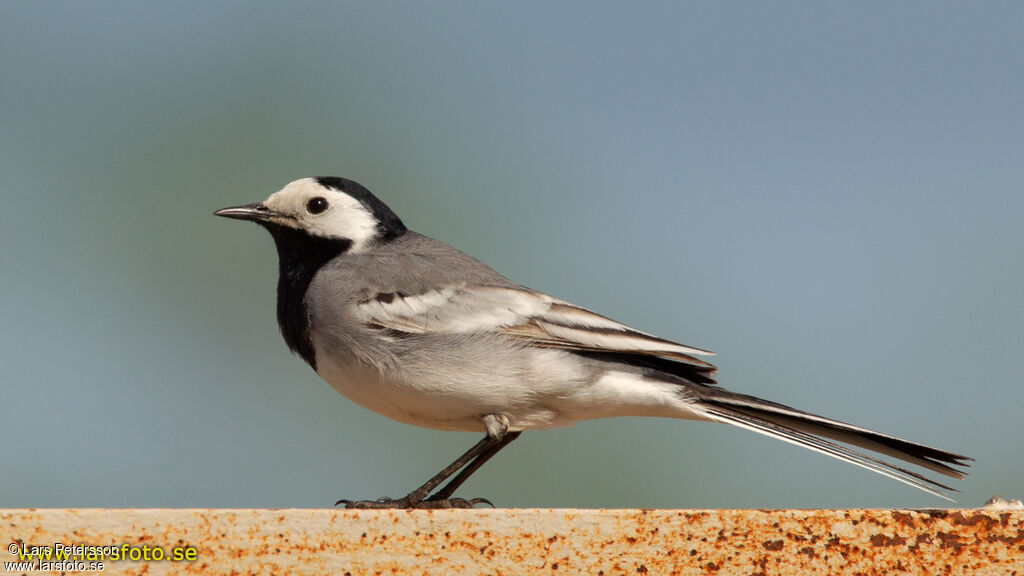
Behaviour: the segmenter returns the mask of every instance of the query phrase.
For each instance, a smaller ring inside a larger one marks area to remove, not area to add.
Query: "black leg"
[[[510,436],[514,439],[520,433],[516,432],[507,434],[500,438],[485,437],[465,453],[421,486],[404,497],[397,499],[383,498],[373,501],[361,501],[339,500],[335,505],[345,504],[345,508],[365,508],[374,509],[397,508],[470,508],[482,501],[478,500],[450,499],[446,498],[442,499],[432,498],[427,501],[427,495],[460,469],[472,462],[471,466],[475,465],[470,472],[475,471],[483,462],[476,464],[475,459],[487,453],[496,446],[491,455],[512,440],[504,440]],[[467,478],[469,474],[460,474],[455,480],[461,479],[459,484]]]
[[[507,433],[496,443],[480,454],[464,468],[446,485],[439,491],[427,498],[428,502],[449,500],[454,491],[460,487],[470,476],[492,457],[518,437],[521,433],[521,431]],[[485,502],[490,503],[485,500],[479,499]]]

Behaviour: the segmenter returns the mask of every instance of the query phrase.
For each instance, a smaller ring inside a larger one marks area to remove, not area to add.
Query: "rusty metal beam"
[[[935,510],[931,511],[865,510],[560,510],[527,509],[414,511],[141,509],[0,509],[0,539],[8,552],[3,562],[19,560],[10,554],[11,542],[22,547],[66,545],[121,546],[160,547],[166,555],[193,545],[199,558],[192,562],[105,560],[106,574],[350,574],[501,574],[522,576],[565,573],[603,576],[617,574],[860,574],[1016,574],[1024,576],[1024,511]]]

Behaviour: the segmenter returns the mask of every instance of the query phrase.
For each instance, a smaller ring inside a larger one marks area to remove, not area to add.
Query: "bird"
[[[217,216],[254,222],[271,233],[278,254],[277,319],[285,343],[327,383],[354,403],[400,422],[431,429],[485,433],[482,440],[405,497],[336,501],[347,508],[467,508],[492,504],[488,499],[453,497],[455,491],[488,460],[526,431],[570,426],[580,421],[611,417],[648,416],[725,423],[809,449],[880,474],[948,500],[954,488],[893,462],[892,458],[960,480],[973,459],[723,388],[716,381],[717,368],[704,358],[714,353],[646,333],[571,303],[515,283],[482,262],[445,243],[410,230],[386,204],[358,182],[338,177],[313,177],[293,181],[263,201],[214,211]]]

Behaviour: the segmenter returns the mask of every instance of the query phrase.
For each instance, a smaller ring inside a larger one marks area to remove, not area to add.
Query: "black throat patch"
[[[260,222],[274,238],[279,257],[279,277],[277,293],[277,317],[280,329],[289,349],[298,354],[316,371],[317,365],[310,333],[310,317],[305,301],[306,292],[314,276],[324,264],[350,249],[353,242],[347,239],[331,239],[314,236],[303,231],[270,223]]]

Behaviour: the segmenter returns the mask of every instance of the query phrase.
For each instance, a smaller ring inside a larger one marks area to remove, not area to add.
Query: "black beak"
[[[246,220],[258,222],[270,220],[271,218],[284,216],[281,214],[270,210],[261,202],[240,206],[223,208],[214,212],[213,215],[235,219]]]

